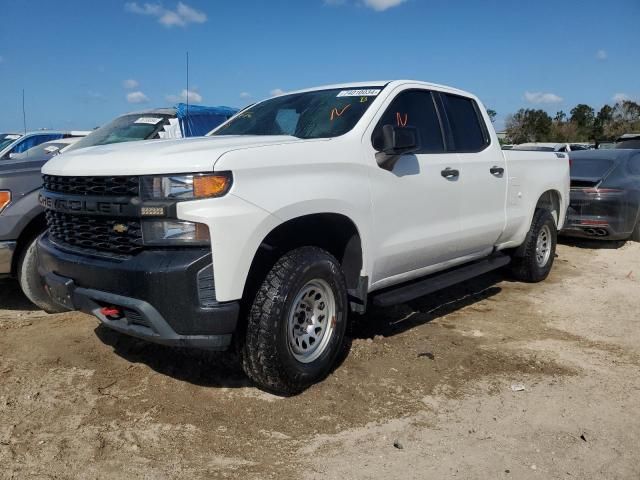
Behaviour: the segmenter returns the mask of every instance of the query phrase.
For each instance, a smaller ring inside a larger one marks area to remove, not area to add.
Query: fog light
[[[210,245],[210,237],[208,228],[206,224],[177,220],[145,220],[142,224],[143,241],[145,245],[155,246],[190,245]]]

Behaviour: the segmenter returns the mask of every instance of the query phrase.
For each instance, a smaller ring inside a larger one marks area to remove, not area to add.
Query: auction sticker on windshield
[[[158,123],[164,119],[161,116],[160,118],[154,117],[140,117],[133,123],[140,124],[147,124],[154,125]]]
[[[376,96],[380,93],[381,89],[357,89],[355,90],[343,90],[338,93],[336,97],[359,97],[372,96]]]

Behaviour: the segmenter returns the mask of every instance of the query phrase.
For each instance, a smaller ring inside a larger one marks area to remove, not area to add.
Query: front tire
[[[280,258],[269,272],[257,292],[250,309],[248,317],[246,335],[242,349],[242,361],[245,372],[259,387],[275,393],[289,395],[297,393],[325,377],[348,348],[349,340],[347,333],[347,297],[345,280],[339,264],[335,258],[327,252],[317,247],[303,247],[291,251]]]
[[[17,275],[20,286],[26,297],[35,305],[48,313],[60,313],[68,311],[54,302],[45,290],[43,280],[39,274],[37,268],[37,241],[39,237],[37,236],[31,239],[19,258]]]
[[[523,244],[514,254],[511,264],[511,271],[513,276],[518,280],[531,283],[535,283],[545,280],[550,272],[554,261],[557,242],[557,227],[553,216],[547,209],[536,209],[530,229]]]

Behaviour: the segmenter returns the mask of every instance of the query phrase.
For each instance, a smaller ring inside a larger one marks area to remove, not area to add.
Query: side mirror
[[[17,158],[18,154],[16,153],[9,153],[8,158],[9,159],[13,159]]]
[[[376,154],[376,158],[377,162],[380,167],[388,170],[392,170],[399,157],[405,154],[416,152],[420,149],[418,137],[418,130],[414,127],[395,127],[391,125],[384,125],[382,129],[383,141],[383,146],[382,151]]]

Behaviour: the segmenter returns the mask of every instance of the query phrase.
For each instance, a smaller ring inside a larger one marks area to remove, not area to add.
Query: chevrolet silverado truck
[[[64,307],[92,314],[110,329],[166,345],[223,350],[235,346],[248,376],[265,390],[291,395],[322,379],[348,351],[351,314],[364,314],[368,305],[385,306],[405,302],[510,263],[514,276],[526,282],[545,280],[554,262],[557,231],[563,224],[569,196],[569,163],[565,153],[502,151],[484,107],[474,95],[452,88],[414,81],[390,81],[327,86],[285,94],[248,107],[203,138],[96,147],[59,156],[46,164],[40,201],[46,210],[49,231],[38,242],[39,269],[51,298]]]

